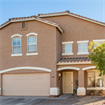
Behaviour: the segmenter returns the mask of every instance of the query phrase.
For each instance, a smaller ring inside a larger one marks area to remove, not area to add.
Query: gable
[[[100,25],[105,26],[105,23],[103,22],[102,22],[92,19],[82,16],[69,12],[71,11],[66,11],[64,12],[60,12],[54,13],[42,14],[38,14],[38,15],[40,18],[49,17],[62,16],[66,16],[66,15],[70,16],[84,20],[90,22]]]
[[[21,18],[23,17],[19,18],[14,18],[10,19],[6,22],[0,26],[0,30],[1,29],[10,24],[11,23],[19,22],[28,21],[32,21],[33,20],[44,23],[45,24],[47,24],[55,27],[60,31],[58,32],[63,33],[64,32],[62,28],[61,28],[59,24],[55,23],[54,22],[43,19],[40,18],[35,16],[31,16],[33,17],[29,17]]]

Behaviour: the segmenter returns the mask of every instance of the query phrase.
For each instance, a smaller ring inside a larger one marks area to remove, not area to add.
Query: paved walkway
[[[92,96],[94,97],[90,96],[80,97],[69,95],[61,95],[61,96],[56,98],[44,97],[18,97],[14,96],[16,97],[4,96],[0,96],[0,105],[102,105],[103,102],[105,102],[105,97],[97,96]]]

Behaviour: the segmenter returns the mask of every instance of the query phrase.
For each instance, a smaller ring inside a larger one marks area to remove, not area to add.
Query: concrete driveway
[[[72,95],[61,95],[61,96],[53,98],[49,97],[40,97],[32,96],[34,97],[28,96],[0,96],[0,105],[35,105],[33,104],[37,105],[35,104],[42,102],[40,101],[49,100],[53,99],[51,100],[55,99],[53,100],[59,99],[57,100],[62,99],[66,99],[70,97]],[[42,103],[42,105],[43,105],[43,104]]]
[[[32,97],[16,97],[18,96],[13,97],[9,96],[11,97],[7,96],[1,96],[0,99],[0,105],[32,105],[36,103],[42,101],[40,100],[44,100],[42,98]]]
[[[103,102],[105,102],[105,97],[101,96],[92,96],[94,97],[90,96],[80,97],[69,95],[61,95],[61,96],[56,98],[42,97],[21,97],[17,96],[19,97],[15,96],[14,97],[8,96],[0,96],[0,105],[102,105]]]

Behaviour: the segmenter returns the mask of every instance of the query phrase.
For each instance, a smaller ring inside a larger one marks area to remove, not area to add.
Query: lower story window
[[[104,76],[99,76],[99,72],[95,71],[89,71],[88,74],[88,87],[104,87]]]

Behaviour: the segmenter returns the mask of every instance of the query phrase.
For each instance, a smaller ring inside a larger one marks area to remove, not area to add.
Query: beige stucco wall
[[[15,67],[21,67],[25,66],[40,67],[47,68],[53,70],[51,71],[50,80],[51,78],[50,86],[52,87],[56,87],[57,85],[57,79],[56,64],[56,60],[60,58],[60,52],[55,50],[57,49],[57,48],[60,44],[60,34],[58,30],[54,27],[50,25],[45,24],[37,21],[29,21],[27,22],[28,26],[27,30],[22,30],[21,22],[13,23],[1,29],[0,32],[1,33],[0,36],[1,41],[0,44],[0,55],[1,53],[0,60],[0,70],[3,70]],[[30,33],[33,32],[38,34],[37,39],[37,49],[38,55],[26,56],[27,50],[27,39],[26,34]],[[15,34],[20,34],[22,35],[21,42],[21,49],[23,56],[11,57],[12,51],[12,40],[11,36]],[[14,73],[20,73],[22,72],[20,69],[19,71],[15,71]],[[59,55],[57,59],[57,54]],[[33,72],[35,71],[31,71],[29,72]],[[57,35],[59,36],[56,36]]]
[[[78,80],[79,82],[79,86],[81,87],[85,86],[86,88],[86,83],[83,78],[87,78],[85,77],[86,73],[84,72],[83,74],[82,69],[83,67],[94,66],[90,64],[72,65],[62,65],[56,66],[56,62],[62,57],[71,57],[88,56],[86,55],[77,55],[78,50],[78,46],[77,41],[87,40],[91,41],[95,39],[105,39],[105,27],[97,24],[86,21],[81,19],[75,18],[71,16],[56,16],[54,17],[43,18],[49,20],[50,20],[59,24],[64,29],[64,33],[62,34],[59,33],[58,29],[55,27],[36,21],[28,21],[27,24],[28,25],[27,30],[22,30],[21,27],[21,22],[16,23],[12,23],[9,25],[5,27],[0,30],[0,59],[0,70],[8,69],[11,68],[16,67],[27,66],[42,67],[47,68],[53,70],[51,71],[50,80],[51,78],[50,85],[51,87],[55,87],[59,86],[62,91],[62,85],[59,79],[59,75],[57,78],[58,73],[57,72],[57,68],[62,67],[71,66],[80,68],[80,72],[79,73],[76,71],[73,70],[73,71],[75,75],[74,77],[77,78],[78,76],[79,75],[80,76]],[[37,47],[38,55],[28,56],[26,56],[27,50],[27,39],[26,34],[31,33],[29,32],[34,32],[38,34],[37,39]],[[21,41],[22,39],[21,45],[22,49],[22,53],[23,55],[19,57],[11,57],[12,51],[12,40],[11,36],[14,34],[21,34],[22,36]],[[74,55],[65,56],[61,56],[62,52],[62,46],[61,42],[65,42],[66,41],[74,41],[73,46],[73,51]],[[22,71],[16,71],[17,73],[21,73],[24,71],[20,70]],[[32,72],[36,72],[34,71],[29,71]]]
[[[62,42],[69,41],[74,41],[73,46],[73,51],[74,55],[64,56],[61,57],[74,57],[79,56],[77,57],[82,56],[88,56],[86,55],[77,55],[78,50],[78,46],[77,41],[87,40],[91,41],[97,39],[105,39],[105,26],[103,26],[90,22],[88,22],[88,21],[77,18],[70,16],[66,15],[68,16],[59,16],[47,17],[43,17],[43,18],[57,23],[61,25],[61,26],[64,30],[64,33],[62,35]]]

